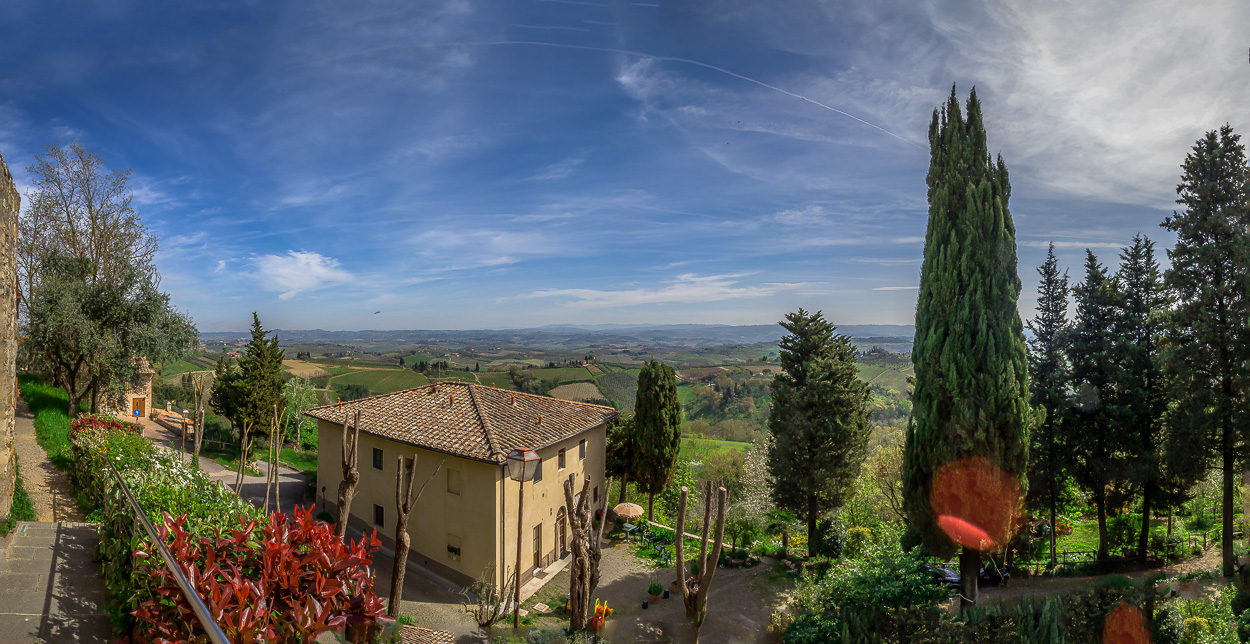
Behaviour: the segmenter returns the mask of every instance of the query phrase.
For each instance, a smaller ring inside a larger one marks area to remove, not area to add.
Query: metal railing
[[[124,499],[131,509],[137,523],[141,525],[157,548],[167,570],[171,572],[174,579],[188,601],[202,628],[214,644],[232,644],[215,620],[211,616],[208,608],[177,565],[174,559],[115,468],[107,459],[102,459],[121,489]]]

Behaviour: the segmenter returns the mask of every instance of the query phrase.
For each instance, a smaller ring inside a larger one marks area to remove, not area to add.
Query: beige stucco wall
[[[524,517],[521,537],[522,575],[523,582],[532,576],[534,559],[534,527],[541,526],[541,557],[559,557],[556,527],[557,514],[564,505],[563,484],[570,474],[576,474],[574,493],[580,492],[583,474],[591,477],[590,500],[592,507],[596,486],[601,503],[605,494],[604,475],[606,426],[600,425],[568,439],[536,451],[542,459],[543,480],[538,483],[525,483]],[[501,523],[504,535],[503,556],[509,571],[516,567],[516,555],[518,492],[519,483],[505,478]],[[578,443],[583,438],[587,440],[587,454],[584,460],[578,459]],[[566,469],[558,470],[558,451],[562,448],[566,449]],[[564,530],[568,535],[568,523],[566,518]]]
[[[395,479],[398,455],[418,454],[416,485],[420,486],[442,460],[442,469],[431,482],[409,517],[408,532],[412,541],[412,560],[456,583],[466,585],[475,579],[492,563],[496,563],[497,583],[516,566],[517,484],[508,478],[505,467],[433,452],[361,432],[358,454],[360,481],[352,501],[350,525],[359,530],[372,530],[374,504],[384,507],[385,525],[378,532],[386,547],[394,547]],[[570,473],[590,473],[601,500],[604,494],[603,474],[606,431],[603,425],[538,451],[543,460],[543,481],[526,484],[525,525],[522,536],[522,581],[531,577],[533,562],[533,527],[541,523],[543,557],[558,557],[555,524],[563,499],[562,483]],[[337,488],[342,479],[341,456],[341,426],[318,420],[319,434],[318,467],[318,509],[336,514]],[[459,562],[451,558],[447,550],[449,535],[459,537],[461,553]],[[449,469],[460,472],[460,495],[448,493]],[[373,468],[373,449],[383,450],[383,470]],[[557,471],[558,449],[566,448],[566,469]],[[586,459],[578,459],[578,441],[587,439]]]
[[[17,302],[15,264],[18,213],[20,208],[20,199],[5,161],[0,156],[0,517],[6,517],[11,505],[16,474],[14,425],[15,417],[15,359],[17,352]]]

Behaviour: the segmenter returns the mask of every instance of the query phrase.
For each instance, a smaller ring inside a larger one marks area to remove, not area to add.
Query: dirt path
[[[38,522],[51,522],[58,521],[81,522],[85,519],[75,500],[68,474],[55,468],[48,459],[46,453],[36,440],[32,414],[25,402],[19,399],[17,404],[15,424],[17,456],[24,487],[31,499]]]
[[[1043,596],[1073,591],[1093,587],[1105,580],[1110,575],[1097,575],[1095,576],[1035,576],[1011,581],[1007,587],[982,587],[979,591],[986,602],[991,602]],[[1200,557],[1185,560],[1159,568],[1129,571],[1117,573],[1134,580],[1143,580],[1148,574],[1162,573],[1166,578],[1197,570],[1209,570],[1217,568],[1221,562],[1221,553],[1219,547],[1211,547]]]

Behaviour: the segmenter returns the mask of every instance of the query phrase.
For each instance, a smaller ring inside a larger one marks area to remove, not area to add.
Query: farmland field
[[[751,443],[710,439],[688,438],[683,437],[679,456],[684,459],[697,458],[702,454],[726,451],[732,449],[744,450],[751,447]]]
[[[603,395],[594,383],[581,382],[561,385],[550,392],[551,397],[572,401],[583,402],[588,399],[603,398]]]
[[[421,386],[429,384],[429,380],[423,375],[409,370],[392,370],[375,369],[371,370],[358,370],[334,377],[331,382],[335,385],[343,385],[356,384],[366,386],[372,394],[388,393]]]
[[[614,372],[599,377],[597,381],[600,389],[608,399],[614,403],[621,411],[633,412],[638,386],[637,375],[626,372]]]
[[[283,365],[291,370],[292,374],[301,378],[313,378],[330,374],[320,366],[303,361],[293,360],[284,360]]]

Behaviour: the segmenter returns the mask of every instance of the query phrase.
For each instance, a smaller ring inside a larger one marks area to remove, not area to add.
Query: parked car
[[[1009,582],[1014,565],[1010,564],[996,565],[992,560],[981,568],[978,578],[980,585],[1006,586]]]
[[[958,592],[960,588],[960,577],[958,573],[946,567],[926,563],[922,565],[932,575],[933,583],[946,586],[953,591]]]

